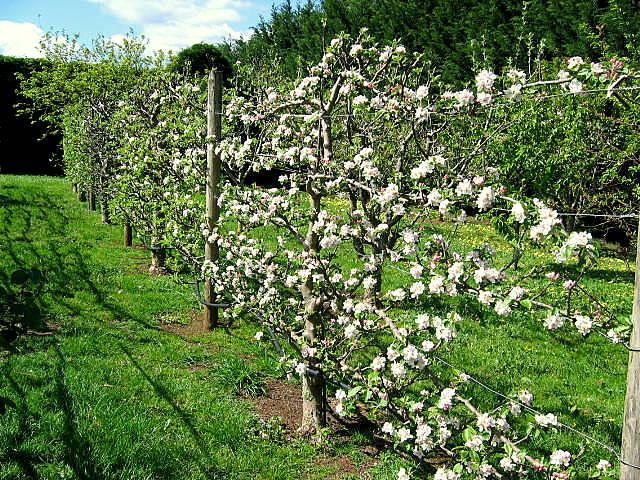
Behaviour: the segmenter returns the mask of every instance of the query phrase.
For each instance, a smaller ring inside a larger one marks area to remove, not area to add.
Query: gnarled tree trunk
[[[313,435],[326,425],[325,391],[326,387],[324,378],[316,360],[311,357],[307,370],[302,376],[302,418],[300,433],[304,435]],[[314,295],[313,275],[310,275],[302,286],[301,291],[305,305],[305,327],[303,335],[308,346],[315,347],[322,339],[322,327],[321,300]],[[317,219],[321,204],[321,196],[313,190],[312,186],[308,184],[307,189],[312,205],[313,211],[306,238],[307,249],[313,256],[318,255],[320,248],[318,234],[314,232],[313,225]]]
[[[152,256],[151,265],[148,272],[152,275],[163,275],[167,273],[166,268],[166,250],[163,248],[156,245],[152,244],[151,249]]]
[[[126,247],[131,247],[133,244],[133,230],[131,224],[127,223],[125,223],[123,230],[123,242]]]

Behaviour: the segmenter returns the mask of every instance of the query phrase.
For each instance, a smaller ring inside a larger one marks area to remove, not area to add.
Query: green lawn
[[[270,347],[251,340],[255,330],[250,324],[187,337],[159,328],[162,323],[187,323],[198,306],[191,287],[177,284],[171,277],[149,277],[145,270],[149,255],[141,248],[122,248],[120,227],[101,225],[98,215],[76,201],[66,180],[43,177],[0,176],[0,284],[8,282],[7,275],[17,268],[40,268],[48,278],[40,306],[48,323],[57,328],[55,335],[26,337],[18,341],[14,353],[0,361],[0,394],[10,397],[16,405],[0,418],[0,478],[159,479],[248,479],[395,478],[399,460],[389,454],[370,459],[360,451],[367,438],[359,434],[349,440],[335,439],[320,447],[289,439],[260,439],[254,406],[246,394],[260,391],[266,378],[279,375]],[[505,320],[492,316],[477,321],[467,320],[459,328],[459,336],[442,356],[505,394],[526,387],[536,395],[536,407],[559,414],[562,420],[617,448],[621,432],[627,356],[623,348],[594,335],[584,340],[571,333],[551,334],[542,330],[539,319],[518,315]],[[621,315],[629,315],[633,275],[626,262],[606,257],[586,282]],[[585,459],[613,458],[571,433],[561,431],[533,442],[544,451],[556,444],[575,453],[585,444]],[[499,400],[479,389],[474,399],[488,408]],[[475,243],[474,228],[462,228],[458,240],[463,244]],[[348,472],[375,463],[358,474]]]
[[[299,441],[280,438],[261,439],[252,400],[245,394],[261,390],[265,378],[278,375],[270,349],[251,340],[255,330],[250,324],[193,336],[182,336],[158,327],[162,323],[187,323],[198,307],[192,287],[178,284],[170,277],[150,277],[145,271],[149,254],[140,248],[128,249],[121,246],[121,228],[100,224],[99,214],[86,211],[86,206],[77,202],[66,180],[43,177],[0,176],[0,284],[7,284],[9,273],[18,268],[37,268],[46,273],[46,289],[38,303],[48,324],[59,329],[51,336],[27,336],[18,341],[12,354],[0,361],[0,396],[8,396],[16,405],[0,418],[0,479],[288,479],[355,478],[360,465],[377,464],[366,469],[368,478],[395,478],[397,459],[388,454],[374,460],[364,455],[356,440],[336,440],[318,447]]]

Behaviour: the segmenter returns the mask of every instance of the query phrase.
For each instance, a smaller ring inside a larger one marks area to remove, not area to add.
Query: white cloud
[[[243,0],[89,0],[90,2],[102,5],[106,10],[129,24],[149,39],[150,49],[177,50],[201,41],[216,42],[228,38],[247,37],[251,32],[236,28],[234,24],[243,23],[243,10],[251,8],[251,4]]]
[[[4,20],[0,20],[0,54],[19,57],[42,57],[41,53],[39,49],[39,43],[44,33],[43,30],[33,23],[21,23]]]

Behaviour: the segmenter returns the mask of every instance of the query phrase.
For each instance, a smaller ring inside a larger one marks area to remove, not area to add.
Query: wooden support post
[[[123,242],[126,247],[131,247],[133,244],[133,232],[131,224],[125,222],[124,229]]]
[[[207,162],[206,185],[206,221],[209,232],[216,230],[219,214],[219,208],[218,204],[221,163],[220,155],[216,152],[221,135],[222,105],[222,91],[223,77],[222,72],[211,70],[208,78],[207,125]],[[219,313],[217,307],[205,305],[204,328],[210,329],[218,324]],[[216,241],[211,242],[207,239],[205,246],[205,260],[216,263],[219,256],[219,248]],[[208,276],[205,280],[204,300],[209,303],[215,303],[216,297],[211,280]]]
[[[636,265],[633,306],[632,311],[632,330],[630,342],[630,347],[627,380],[627,389],[626,394],[621,457],[625,463],[640,466],[640,350],[640,329],[640,221],[639,224],[637,242]],[[620,480],[640,480],[640,468],[622,464],[620,468],[621,473]]]
[[[90,211],[96,211],[96,198],[95,193],[91,190],[89,190],[88,195],[88,207]]]

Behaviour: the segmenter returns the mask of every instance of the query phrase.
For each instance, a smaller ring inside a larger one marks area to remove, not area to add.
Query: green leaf
[[[467,440],[468,441],[477,433],[474,428],[470,427],[467,427],[463,432],[462,436],[466,443]]]
[[[348,392],[347,396],[349,397],[347,398],[351,398],[357,395],[363,388],[362,386],[358,386],[351,388]]]
[[[525,300],[520,301],[520,305],[527,310],[531,310],[533,308],[533,304],[531,300],[527,299],[523,299]]]

